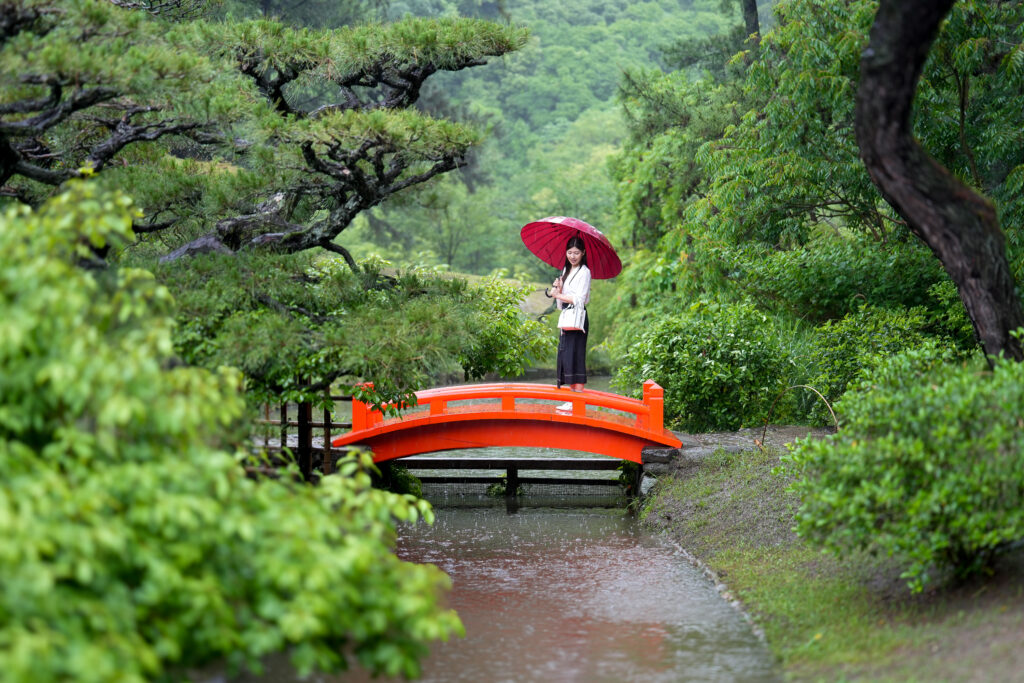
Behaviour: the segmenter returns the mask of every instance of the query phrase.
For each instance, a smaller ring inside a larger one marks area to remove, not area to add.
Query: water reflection
[[[682,681],[758,681],[777,680],[770,658],[740,615],[723,601],[711,585],[667,541],[644,534],[622,510],[560,510],[525,507],[513,516],[500,509],[440,509],[434,529],[420,527],[404,530],[398,552],[405,560],[435,563],[454,578],[449,604],[458,611],[467,629],[467,638],[437,647],[424,665],[426,681]]]
[[[665,539],[646,534],[623,509],[560,509],[525,506],[510,516],[499,501],[497,507],[439,508],[435,525],[403,526],[396,551],[405,560],[436,564],[453,578],[453,588],[447,604],[457,610],[466,627],[467,637],[434,645],[424,664],[424,681],[580,682],[607,681],[779,681],[768,653],[739,614],[722,600],[709,581]],[[267,674],[259,680],[286,683],[298,680],[283,658],[268,662]],[[364,672],[352,671],[339,676],[316,676],[309,680],[328,682],[372,680]]]

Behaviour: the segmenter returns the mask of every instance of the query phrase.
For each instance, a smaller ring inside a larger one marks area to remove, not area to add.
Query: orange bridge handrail
[[[388,418],[357,398],[352,400],[352,431],[334,440],[331,444],[336,447],[363,443],[374,451],[374,459],[378,462],[427,452],[493,446],[522,446],[563,448],[602,454],[637,462],[644,446],[655,445],[680,448],[681,443],[664,425],[664,389],[649,379],[643,385],[643,398],[638,400],[603,391],[570,392],[553,386],[523,383],[494,383],[435,388],[416,393],[418,403],[399,417]],[[572,403],[572,411],[557,411],[554,403]],[[455,405],[459,402],[493,399],[501,402]]]

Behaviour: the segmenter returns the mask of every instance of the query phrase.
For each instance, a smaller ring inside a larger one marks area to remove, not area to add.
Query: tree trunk
[[[1024,360],[1021,342],[1009,334],[1024,324],[1024,314],[1015,293],[1002,233],[993,204],[964,184],[925,152],[912,135],[911,108],[921,71],[941,23],[955,0],[881,0],[867,47],[862,54],[860,83],[856,103],[856,135],[861,155],[872,181],[895,210],[904,218],[912,231],[930,247],[958,288],[982,348],[989,357],[1002,353],[1017,361]]]
[[[757,4],[757,0],[741,0],[742,9],[745,25],[745,29],[747,36],[758,34],[758,38],[754,41],[759,43],[759,21]]]

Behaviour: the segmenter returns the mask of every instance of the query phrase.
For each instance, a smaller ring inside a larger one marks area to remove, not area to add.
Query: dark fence
[[[263,410],[263,418],[256,422],[262,428],[256,440],[257,447],[272,456],[282,454],[286,448],[293,453],[304,478],[311,479],[315,469],[319,469],[325,475],[333,472],[337,458],[349,451],[349,448],[331,448],[331,439],[342,431],[352,429],[351,421],[337,421],[337,413],[351,410],[339,410],[338,403],[351,403],[351,396],[327,395],[327,399],[333,409],[323,409],[320,422],[314,420],[313,403],[282,403],[276,406],[265,404]]]

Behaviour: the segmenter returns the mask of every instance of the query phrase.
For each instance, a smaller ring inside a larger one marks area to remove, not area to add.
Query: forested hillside
[[[672,61],[664,55],[679,41],[727,32],[740,21],[736,7],[723,11],[722,0],[653,0],[645,2],[586,0],[553,3],[540,0],[515,0],[502,3],[460,2],[392,2],[387,13],[394,19],[408,12],[424,15],[460,14],[501,20],[528,27],[531,37],[521,49],[485,70],[471,69],[438,77],[427,89],[421,106],[431,111],[459,113],[460,118],[476,121],[488,131],[486,140],[474,156],[474,163],[404,204],[395,203],[370,213],[346,239],[361,239],[373,245],[352,245],[354,253],[408,254],[418,262],[430,265],[444,264],[457,271],[485,274],[498,269],[530,279],[546,280],[551,276],[518,242],[518,228],[530,220],[550,215],[576,215],[607,231],[613,231],[616,189],[608,165],[622,144],[625,128],[616,97],[624,72],[669,67]]]

